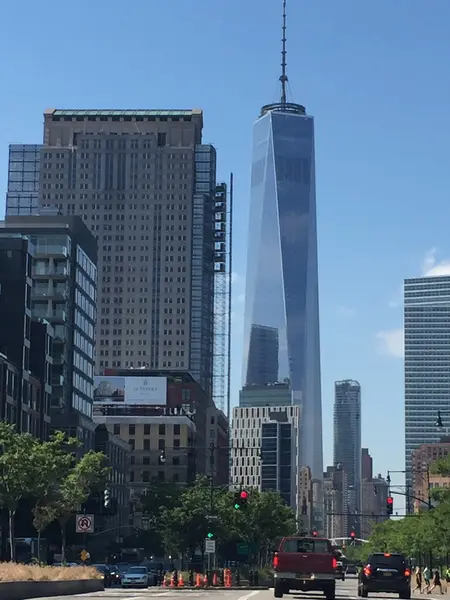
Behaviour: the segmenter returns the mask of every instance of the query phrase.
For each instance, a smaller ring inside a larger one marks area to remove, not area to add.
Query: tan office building
[[[107,368],[139,368],[188,370],[209,394],[212,389],[214,268],[217,261],[216,244],[223,246],[226,224],[223,202],[216,202],[216,152],[213,146],[202,144],[203,114],[201,110],[61,110],[49,109],[44,114],[44,143],[39,148],[39,163],[35,171],[32,201],[29,192],[15,192],[17,183],[12,182],[7,194],[7,215],[28,214],[53,210],[65,215],[80,215],[98,240],[98,282],[96,348],[96,373],[101,374]]]

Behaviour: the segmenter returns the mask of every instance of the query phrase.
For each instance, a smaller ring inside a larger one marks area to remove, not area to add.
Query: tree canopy
[[[431,557],[446,556],[450,551],[450,487],[441,487],[431,489],[430,493],[434,506],[432,510],[421,510],[417,513],[408,516],[402,519],[391,519],[377,525],[374,529],[367,544],[360,547],[359,552],[360,557],[363,561],[372,552],[381,551],[400,552],[409,557],[414,557],[423,564],[428,563]],[[431,473],[450,477],[450,456],[438,460],[430,466]]]
[[[60,522],[64,538],[64,529],[68,516],[82,504],[97,487],[105,484],[109,470],[105,462],[105,454],[91,451],[78,460],[72,450],[81,444],[76,439],[68,438],[61,432],[56,432],[50,440],[44,442],[28,434],[17,433],[12,425],[0,421],[0,506],[8,510],[9,520],[10,559],[15,560],[14,529],[14,518],[20,501],[28,498],[36,502],[33,509],[34,523],[39,538],[41,533],[54,519]]]
[[[142,499],[144,513],[150,520],[152,531],[156,531],[166,552],[174,555],[178,553],[192,555],[197,551],[204,552],[204,542],[209,532],[216,541],[219,553],[224,557],[236,552],[237,544],[244,544],[255,557],[270,551],[282,536],[296,532],[295,512],[285,504],[277,492],[260,492],[256,490],[250,490],[246,506],[236,510],[234,506],[234,492],[210,486],[210,481],[207,477],[199,476],[193,485],[183,490],[172,488],[172,493],[165,497],[166,503],[159,503],[158,499],[164,491],[170,489],[171,484],[159,484],[155,482]]]

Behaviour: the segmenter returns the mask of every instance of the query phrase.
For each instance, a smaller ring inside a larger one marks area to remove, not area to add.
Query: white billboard
[[[94,403],[99,404],[128,405],[132,404],[137,405],[154,405],[158,406],[167,404],[167,377],[142,377],[100,376],[94,377]]]

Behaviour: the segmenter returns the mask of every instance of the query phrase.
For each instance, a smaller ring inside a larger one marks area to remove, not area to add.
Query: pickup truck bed
[[[335,600],[335,571],[337,562],[328,539],[314,537],[310,538],[300,537],[286,537],[281,542],[279,548],[274,557],[274,596],[281,599],[284,593],[289,593],[290,590],[311,591],[322,591],[327,600]]]

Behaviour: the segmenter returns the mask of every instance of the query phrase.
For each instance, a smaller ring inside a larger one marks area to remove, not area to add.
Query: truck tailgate
[[[298,553],[292,553],[280,552],[278,555],[278,563],[276,569],[279,572],[290,572],[300,574],[315,574],[326,573],[328,574],[333,572],[333,557],[328,554],[310,553],[306,554]]]

